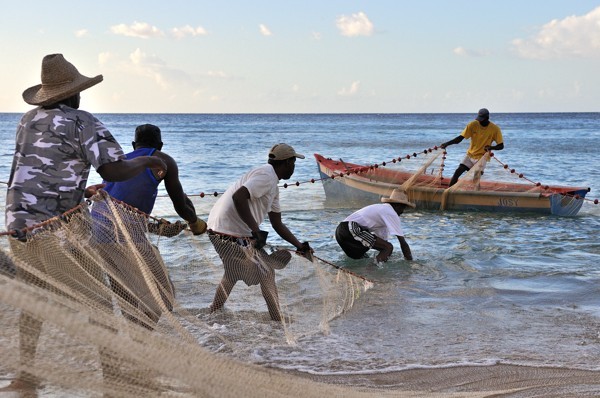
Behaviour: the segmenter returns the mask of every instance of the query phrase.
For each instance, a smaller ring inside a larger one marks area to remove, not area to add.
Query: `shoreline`
[[[390,372],[352,375],[317,375],[294,371],[283,371],[283,372],[318,382],[360,389],[378,389],[390,392],[424,393],[424,396],[437,395],[453,395],[457,393],[466,393],[470,396],[474,396],[515,397],[574,397],[587,396],[600,397],[600,371],[583,370],[575,369],[496,364],[487,366],[459,366],[443,368],[417,369],[410,369]]]

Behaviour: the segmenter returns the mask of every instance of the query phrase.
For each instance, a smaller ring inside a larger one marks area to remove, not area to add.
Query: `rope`
[[[355,273],[337,265],[332,263],[317,256],[312,253],[312,257],[317,259],[323,263],[324,263],[333,267],[343,272],[358,278],[367,282],[373,283],[375,282],[365,277]],[[287,248],[283,249],[286,250],[292,253],[300,256],[297,251],[297,250]],[[272,249],[270,250],[280,250],[282,249],[274,246],[268,245],[266,246]]]
[[[529,182],[533,185],[537,187],[542,187],[546,191],[551,191],[549,185],[545,184],[544,185],[540,182],[535,182],[527,177],[522,173],[517,173],[516,169],[511,168],[509,171],[509,166],[498,159],[496,155],[490,152],[490,157],[502,165],[504,169],[508,171],[512,174],[517,174],[519,178],[523,179]],[[582,197],[578,194],[572,195],[574,194],[564,193],[562,195],[575,198],[575,199],[587,201],[594,204],[599,205],[600,201],[599,199],[593,199]],[[591,190],[588,188],[588,192]]]
[[[364,173],[378,168],[387,166],[390,163],[397,163],[402,161],[402,159],[409,159],[418,157],[419,153],[428,154],[435,150],[441,149],[436,146],[432,148],[425,149],[418,153],[416,152],[395,158],[391,159],[389,162],[384,161],[380,163],[364,166],[360,166],[350,167],[345,164],[343,160],[339,159],[346,166],[346,173],[335,173],[328,177],[314,178],[304,181],[297,181],[291,184],[285,183],[278,186],[285,189],[289,187],[303,185],[309,183],[313,184],[320,181],[331,179],[340,178],[354,174]],[[203,198],[209,196],[217,197],[223,193],[216,192],[210,193],[201,192],[198,194],[188,194],[189,197],[198,197]],[[168,195],[158,195],[158,197],[168,197]]]
[[[73,208],[57,216],[51,218],[38,224],[18,230],[12,230],[0,232],[0,236],[20,236],[39,228],[42,228],[56,221],[63,220],[67,220],[70,215],[75,212],[80,210],[85,205],[91,205],[92,201],[89,199],[88,199]],[[124,207],[131,211],[144,216],[147,218],[160,223],[169,223],[165,219],[156,217],[145,213],[137,208],[113,197],[111,197],[111,200],[122,205]],[[106,191],[100,189],[100,194],[110,196]]]
[[[375,282],[365,277],[348,270],[321,258],[313,254],[313,257],[324,263],[333,267],[343,272],[351,275],[358,278],[371,283]]]

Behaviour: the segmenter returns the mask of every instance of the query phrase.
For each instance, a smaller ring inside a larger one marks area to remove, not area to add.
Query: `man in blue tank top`
[[[110,196],[135,208],[146,214],[151,214],[156,200],[159,184],[164,180],[166,189],[178,215],[187,221],[193,234],[198,235],[206,232],[206,223],[196,216],[194,205],[184,192],[178,176],[177,162],[170,156],[162,151],[161,131],[158,127],[150,124],[137,126],[132,144],[134,151],[126,154],[128,160],[144,156],[160,158],[170,170],[159,173],[147,168],[135,177],[119,183],[110,182],[88,188],[86,195],[94,194],[97,189],[102,187]],[[144,312],[149,319],[143,320],[137,316],[124,313],[125,317],[150,329],[160,318],[162,307],[153,299],[148,286],[144,282],[143,274],[134,266],[128,267],[126,273],[121,264],[120,252],[112,247],[127,240],[113,224],[111,212],[104,202],[98,201],[93,204],[91,215],[96,221],[95,225],[96,248],[107,262],[107,267],[122,279],[109,275],[110,285],[114,292],[134,307]],[[134,242],[143,257],[154,261],[147,261],[147,265],[157,281],[163,302],[168,310],[172,310],[175,295],[174,288],[162,259],[156,254],[157,248],[151,246],[144,236],[140,241]],[[187,226],[183,223],[178,222],[159,226],[155,223],[149,224],[149,231],[170,237],[178,234]],[[146,226],[130,225],[131,230],[141,231]],[[144,234],[131,234],[139,237]],[[157,227],[152,231],[152,226]]]
[[[163,144],[161,140],[161,131],[156,125],[145,124],[137,127],[135,131],[135,137],[132,143],[134,151],[126,154],[127,159],[132,159],[141,156],[155,156],[162,160],[167,166],[167,172],[160,174],[149,168],[135,177],[123,182],[108,182],[104,188],[111,196],[132,206],[147,214],[151,214],[156,200],[159,185],[163,180],[168,194],[178,215],[187,221],[193,234],[198,235],[206,232],[206,223],[197,217],[194,206],[183,190],[178,174],[177,164],[171,156],[161,151]]]

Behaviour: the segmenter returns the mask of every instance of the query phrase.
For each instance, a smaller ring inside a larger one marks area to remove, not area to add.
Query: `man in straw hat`
[[[393,245],[387,240],[393,235],[397,236],[404,257],[408,260],[413,260],[410,248],[404,237],[399,217],[408,206],[414,208],[415,204],[410,202],[404,192],[394,189],[390,196],[382,198],[381,203],[367,206],[353,213],[337,226],[335,235],[337,242],[346,254],[353,259],[367,258],[366,254],[371,248],[379,251],[376,257],[377,262],[384,262],[388,260],[393,250]]]
[[[16,135],[16,147],[9,179],[6,201],[6,228],[22,238],[22,230],[64,213],[78,205],[83,199],[90,169],[92,165],[105,181],[120,181],[128,179],[150,167],[163,175],[168,166],[157,156],[146,156],[127,160],[121,147],[103,124],[90,113],[78,109],[80,104],[80,92],[103,81],[102,74],[91,78],[79,73],[77,69],[60,54],[53,54],[43,57],[41,71],[41,83],[23,91],[23,98],[27,103],[36,106],[21,118]],[[42,322],[22,311],[20,320],[21,342],[21,369],[28,369],[33,362]],[[25,372],[21,372],[8,389],[36,388],[36,378]],[[27,245],[19,240],[13,239],[10,244],[14,251],[16,245]],[[22,342],[28,335],[32,341]]]
[[[209,238],[223,262],[225,271],[210,307],[211,313],[222,308],[237,281],[243,280],[248,286],[260,284],[262,294],[266,303],[272,320],[280,321],[281,317],[274,269],[280,269],[286,266],[292,255],[286,250],[279,250],[269,255],[264,251],[268,232],[260,230],[260,225],[267,214],[274,231],[282,238],[296,247],[299,253],[310,259],[312,250],[307,242],[301,243],[282,221],[278,185],[280,179],[288,179],[294,174],[296,158],[304,159],[304,155],[299,154],[289,145],[282,143],[273,146],[268,153],[268,164],[256,168],[248,172],[226,190],[213,207],[208,218]]]

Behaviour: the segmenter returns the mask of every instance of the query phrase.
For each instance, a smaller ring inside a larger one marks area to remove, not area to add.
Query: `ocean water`
[[[378,163],[428,148],[457,136],[474,114],[208,114],[98,114],[127,152],[137,124],[156,123],[163,131],[164,151],[177,160],[182,184],[195,203],[200,216],[206,218],[215,200],[214,196],[200,197],[200,193],[222,192],[248,169],[265,163],[268,149],[277,142],[287,142],[307,157],[296,162],[296,172],[289,182],[301,181],[300,185],[281,190],[284,223],[302,240],[309,240],[319,257],[376,281],[374,287],[362,295],[351,310],[331,322],[329,334],[318,333],[302,338],[294,345],[247,337],[242,333],[232,335],[250,346],[243,359],[268,366],[321,374],[345,374],[383,372],[411,368],[500,363],[599,370],[600,352],[600,207],[587,200],[576,217],[567,217],[462,212],[410,211],[402,216],[403,229],[416,260],[410,262],[402,259],[397,240],[391,260],[377,268],[372,259],[348,260],[332,237],[337,223],[355,210],[352,206],[332,207],[326,202],[321,182],[307,182],[319,178],[314,152],[356,163]],[[588,199],[600,198],[600,113],[520,113],[516,114],[492,114],[492,120],[502,128],[506,149],[495,153],[503,162],[541,183],[591,187]],[[182,303],[188,310],[202,312],[209,304],[219,279],[197,267],[191,267],[194,253],[183,252],[168,264]],[[0,114],[0,179],[1,211],[13,153],[15,130],[20,114]],[[451,173],[467,151],[467,141],[448,148],[447,173]],[[163,189],[153,215],[170,219],[177,219]],[[90,183],[100,182],[98,175],[92,172]],[[286,246],[272,233],[272,242]],[[209,321],[219,328],[220,318]],[[207,243],[206,237],[200,237],[201,246]]]

